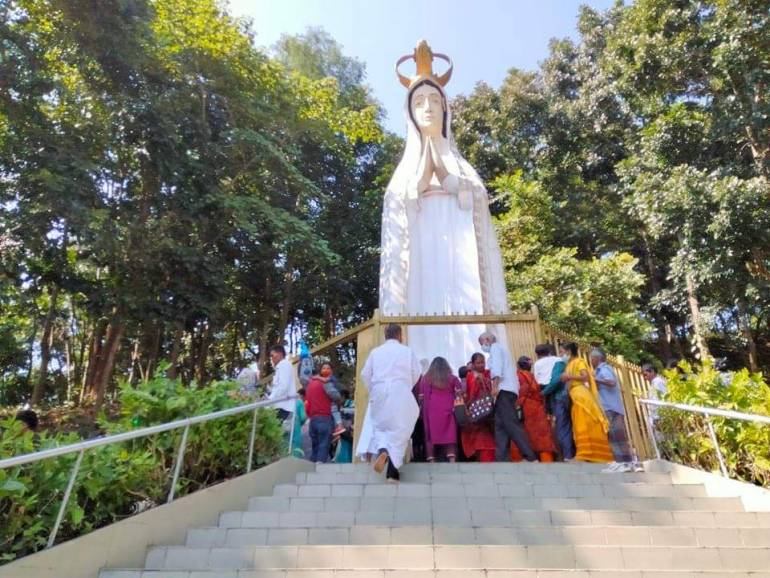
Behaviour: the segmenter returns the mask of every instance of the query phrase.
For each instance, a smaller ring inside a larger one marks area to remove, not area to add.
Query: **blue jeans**
[[[555,426],[556,432],[556,436],[562,455],[564,459],[571,459],[575,457],[576,451],[573,435],[571,417],[571,401],[568,395],[560,398],[554,398],[552,401],[553,414],[556,422]]]
[[[330,416],[316,416],[310,418],[309,430],[312,446],[312,450],[310,460],[317,463],[325,463],[329,461],[329,456],[332,437],[332,433],[334,426],[333,418]]]

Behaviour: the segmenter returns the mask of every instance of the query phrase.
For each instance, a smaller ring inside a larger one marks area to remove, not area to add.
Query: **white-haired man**
[[[516,368],[509,352],[497,342],[495,335],[490,332],[484,332],[479,337],[479,342],[483,351],[489,354],[488,365],[492,380],[493,392],[496,396],[494,413],[495,433],[495,461],[510,461],[510,443],[514,442],[522,455],[527,461],[536,461],[537,457],[532,449],[526,432],[516,410],[516,406],[519,390],[519,385]]]
[[[608,440],[615,459],[614,463],[607,467],[603,472],[608,473],[619,473],[635,471],[641,469],[636,462],[627,436],[625,420],[625,413],[619,381],[615,372],[607,362],[606,355],[602,349],[594,348],[589,355],[599,393],[602,407],[609,423]]]

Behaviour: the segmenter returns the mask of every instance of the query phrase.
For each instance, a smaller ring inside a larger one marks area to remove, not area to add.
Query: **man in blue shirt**
[[[627,435],[625,420],[625,412],[619,382],[613,369],[606,361],[606,355],[601,349],[596,348],[591,351],[590,360],[593,368],[602,406],[610,425],[608,440],[616,461],[603,471],[610,473],[633,472],[636,468]]]

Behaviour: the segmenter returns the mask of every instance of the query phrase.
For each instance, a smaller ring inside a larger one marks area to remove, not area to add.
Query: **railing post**
[[[650,414],[650,410],[647,404],[642,404],[643,410],[643,418],[646,424],[650,440],[655,453],[656,459],[660,460],[661,456],[657,441],[655,434],[655,430],[653,420]]]
[[[247,473],[251,472],[252,468],[255,439],[257,419],[258,408],[255,408],[253,414],[252,424],[249,443],[248,452],[248,459],[246,471]]]
[[[356,454],[360,436],[363,428],[368,404],[368,390],[361,376],[361,372],[367,358],[371,350],[378,345],[378,336],[380,332],[379,313],[376,309],[372,325],[366,328],[357,334],[356,348],[355,389],[354,397],[355,401],[354,427],[353,454],[353,462],[359,462],[360,461]]]
[[[167,500],[167,503],[171,503],[174,498],[176,485],[180,474],[185,452],[188,434],[190,427],[188,423],[184,429],[182,438],[177,453],[177,457],[171,486]]]
[[[711,419],[710,415],[705,415],[705,417],[710,437],[716,453],[721,472],[724,477],[729,477],[725,462],[715,433]]]
[[[636,402],[629,368],[625,360],[622,356],[617,356],[613,365],[616,371],[618,377],[621,396],[624,405],[626,417],[625,421],[637,459],[643,459],[648,457],[648,452],[644,437],[645,430],[639,422],[639,417],[635,403]]]
[[[294,430],[295,426],[296,416],[297,411],[296,410],[296,399],[295,401],[295,406],[294,411],[291,412],[290,430],[289,435],[289,440],[288,455],[291,456],[293,455],[292,447],[293,447]]]
[[[46,548],[50,548],[54,545],[55,539],[64,516],[70,496],[76,480],[84,456],[85,450],[80,450],[69,479],[55,523],[48,540]]]

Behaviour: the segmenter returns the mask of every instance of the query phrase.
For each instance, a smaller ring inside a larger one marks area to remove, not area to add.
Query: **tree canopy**
[[[629,6],[619,4],[604,13],[583,7],[578,16],[579,40],[553,40],[548,57],[534,73],[512,69],[499,90],[480,83],[471,94],[454,99],[457,141],[498,196],[499,222],[513,305],[537,304],[547,319],[586,338],[614,345],[615,350],[633,357],[692,358],[714,355],[733,367],[770,368],[770,276],[769,181],[770,103],[767,92],[770,58],[770,18],[765,1],[638,0]]]
[[[134,384],[152,377],[161,359],[169,360],[168,376],[199,384],[230,375],[252,359],[264,364],[268,346],[285,338],[318,341],[370,316],[376,306],[381,199],[402,147],[401,139],[382,130],[382,111],[365,83],[365,68],[322,29],[282,38],[268,53],[255,47],[252,23],[232,16],[215,0],[5,0],[0,2],[0,404],[94,401],[98,408],[115,390],[118,377]],[[454,131],[459,147],[488,184],[505,263],[511,308],[521,310],[536,305],[549,323],[631,357],[725,357],[733,367],[770,368],[770,104],[766,95],[770,73],[770,16],[762,0],[639,0],[604,11],[580,9],[577,40],[553,39],[548,56],[534,72],[511,69],[500,88],[482,84],[453,100]]]

